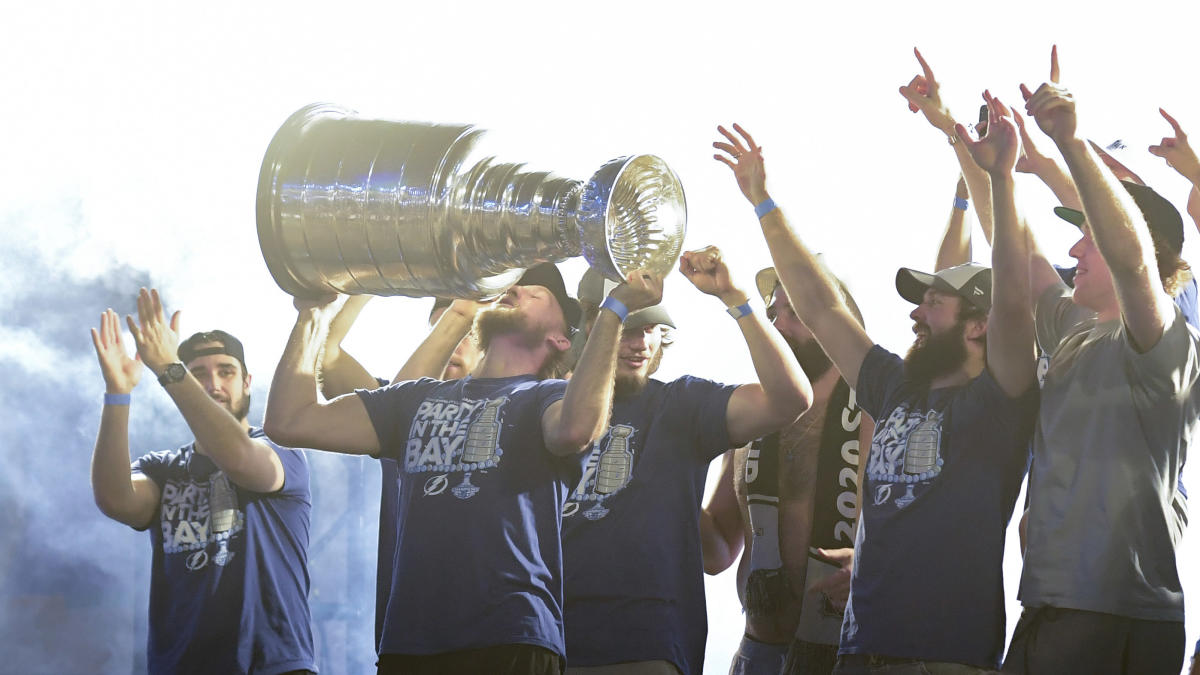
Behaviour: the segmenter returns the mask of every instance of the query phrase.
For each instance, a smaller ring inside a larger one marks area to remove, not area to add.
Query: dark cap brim
[[[897,290],[901,297],[913,304],[921,304],[924,300],[925,292],[933,287],[936,279],[934,275],[906,268],[900,268],[897,273],[895,282]]]
[[[675,329],[676,326],[664,307],[660,305],[650,307],[632,312],[627,316],[623,323],[623,329],[627,330],[639,328],[649,325],[665,325]]]
[[[1084,220],[1084,216],[1081,211],[1061,206],[1053,208],[1055,214],[1062,219],[1078,227],[1082,227]]]

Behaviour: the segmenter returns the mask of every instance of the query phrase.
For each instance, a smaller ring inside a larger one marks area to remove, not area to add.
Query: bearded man
[[[865,463],[860,461],[860,448],[870,446],[874,425],[857,404],[855,393],[793,310],[774,268],[767,268],[756,274],[756,286],[767,307],[767,316],[790,347],[813,387],[813,407],[793,424],[726,455],[720,481],[704,511],[701,523],[706,574],[719,574],[739,559],[736,587],[745,613],[745,633],[730,668],[731,675],[828,675],[834,668],[853,561],[853,546],[859,511],[859,488]],[[862,324],[861,313],[845,285],[838,281],[839,291],[856,320]]]
[[[1005,628],[1002,562],[1005,534],[1026,468],[1037,399],[1029,279],[1005,269],[1009,283],[992,286],[990,269],[970,263],[930,275],[901,268],[895,280],[900,296],[918,305],[910,314],[917,338],[905,359],[874,343],[850,311],[831,276],[821,266],[768,194],[762,150],[744,130],[734,125],[739,137],[720,127],[715,158],[732,169],[740,190],[754,208],[781,282],[797,313],[847,382],[856,383],[857,401],[877,422],[864,478],[850,597],[843,622],[836,673],[858,675],[890,669],[950,673],[984,673],[999,666]],[[1011,193],[995,194],[994,258],[1024,244],[1025,236],[1018,226]]]
[[[572,490],[563,512],[563,528],[568,674],[694,675],[702,672],[707,629],[699,519],[708,464],[725,451],[788,425],[810,406],[811,386],[783,339],[749,304],[749,295],[733,282],[717,248],[683,253],[679,270],[702,292],[722,300],[743,334],[760,382],[736,386],[685,375],[667,383],[651,377],[659,368],[674,322],[661,305],[630,313],[624,319],[617,366],[611,425],[590,449],[583,476]],[[590,310],[604,297],[603,280],[590,269],[580,284],[580,299]]]
[[[92,485],[96,504],[106,516],[139,530],[150,530],[154,553],[152,561],[147,672],[151,673],[255,673],[263,675],[316,672],[308,602],[309,580],[307,568],[310,504],[308,463],[302,451],[280,447],[247,421],[250,381],[240,340],[221,330],[198,333],[179,343],[177,311],[168,324],[157,291],[142,289],[138,298],[139,322],[126,317],[137,347],[137,359],[130,358],[123,346],[116,314],[109,309],[92,335],[106,386],[105,403],[92,463]],[[145,367],[154,372],[196,437],[194,441],[177,449],[150,453],[129,462],[128,422],[132,391]]]
[[[424,378],[319,401],[316,376],[322,346],[334,312],[333,297],[296,302],[299,314],[275,377],[266,415],[268,434],[330,451],[372,455],[397,463],[400,477],[391,580],[379,647],[379,673],[429,674],[450,672],[526,675],[559,675],[564,655],[560,518],[568,488],[578,478],[585,448],[604,431],[621,326],[616,311],[601,312],[570,383],[544,377],[558,370],[580,316],[578,304],[566,293],[560,273],[551,263],[529,268],[517,285],[475,318],[482,356],[471,376],[445,381]],[[635,310],[660,302],[662,277],[638,270],[612,292],[612,303]],[[463,335],[456,335],[439,348],[442,367]],[[434,328],[439,343],[448,331]]]

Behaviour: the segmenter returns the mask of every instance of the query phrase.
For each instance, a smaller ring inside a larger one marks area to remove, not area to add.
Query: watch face
[[[182,363],[175,362],[168,365],[162,376],[159,379],[162,384],[166,384],[180,382],[186,377],[187,371],[185,367]]]

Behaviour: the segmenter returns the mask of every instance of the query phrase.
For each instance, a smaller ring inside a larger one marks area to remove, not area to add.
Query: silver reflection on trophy
[[[680,181],[661,159],[649,154],[615,159],[601,166],[587,182],[524,170],[523,164],[498,162],[478,149],[484,131],[468,126],[362,119],[346,108],[315,103],[294,113],[275,135],[264,158],[257,193],[257,221],[260,244],[270,272],[282,289],[295,296],[308,297],[331,291],[358,294],[487,298],[500,294],[519,279],[523,269],[539,262],[557,262],[580,255],[607,277],[618,280],[634,269],[647,268],[666,275],[679,255],[686,227],[686,206]]]

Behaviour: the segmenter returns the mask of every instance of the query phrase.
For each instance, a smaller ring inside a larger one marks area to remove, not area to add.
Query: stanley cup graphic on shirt
[[[504,397],[487,401],[478,418],[470,424],[460,462],[464,464],[487,463],[496,461],[500,428],[498,417],[500,407],[508,400]]]
[[[210,484],[209,503],[211,527],[210,531],[218,543],[219,549],[212,560],[221,567],[227,563],[232,554],[228,550],[228,540],[236,523],[238,511],[237,495],[227,476],[221,471],[214,474]]]
[[[599,457],[595,487],[596,494],[610,494],[620,489],[628,480],[631,472],[633,456],[629,448],[629,437],[633,432],[633,428],[625,425],[619,425],[611,428],[609,432],[609,443],[607,448]]]
[[[914,428],[907,440],[904,463],[904,473],[910,475],[918,475],[937,470],[941,430],[941,416],[935,411],[930,410],[926,415],[926,419]]]

